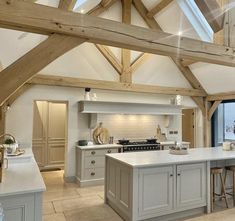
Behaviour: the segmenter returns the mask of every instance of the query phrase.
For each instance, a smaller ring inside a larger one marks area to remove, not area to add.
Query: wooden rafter
[[[95,45],[97,48],[102,54],[109,62],[117,72],[121,75],[122,73],[122,65],[121,63],[112,52],[107,46],[103,46],[98,44]]]
[[[68,11],[66,10],[72,10],[74,7],[77,1],[78,0],[60,0],[58,8]]]
[[[172,2],[174,1],[172,0],[160,0],[162,1],[155,6],[147,13],[147,17],[152,18],[154,16],[166,7]]]
[[[225,14],[222,10],[220,6],[216,0],[195,0],[195,2],[210,25],[214,32],[215,33],[216,33],[222,29],[223,29],[224,24],[224,20]]]
[[[133,75],[137,69],[145,62],[151,57],[151,54],[145,53],[143,53],[132,63],[130,68],[132,69],[130,71]]]
[[[13,94],[27,81],[31,78],[50,63],[60,56],[67,52],[73,48],[83,43],[85,40],[83,39],[72,37],[54,34],[44,41],[6,68],[0,73],[0,85],[1,89],[0,98],[0,106]]]
[[[122,72],[122,65],[120,61],[118,59],[113,53],[107,46],[99,45],[100,44],[95,44],[96,48],[98,49],[111,65],[117,71],[120,76]],[[87,14],[95,16],[98,16],[113,5],[115,2],[116,4],[116,0],[102,0],[97,6],[90,10]]]
[[[145,52],[168,56],[177,57],[181,59],[186,58],[212,63],[235,67],[235,62],[233,49],[224,46],[220,46],[206,42],[199,41],[194,39],[187,38],[174,35],[155,30],[150,30],[145,28],[123,24],[105,19],[77,13],[63,12],[58,9],[37,4],[28,3],[21,1],[12,1],[0,0],[0,25],[6,27],[13,29],[25,29],[28,31],[44,34],[57,33],[84,38],[89,42],[97,43],[107,45]]]
[[[102,0],[97,6],[90,10],[87,14],[90,15],[97,16],[99,15],[108,9],[115,3],[118,1],[116,0]]]
[[[120,81],[124,83],[131,83],[132,81],[132,72],[130,72],[131,60],[131,51],[123,48],[121,52],[122,67],[123,69],[120,77]],[[122,0],[122,22],[126,24],[131,24],[131,12],[132,0]]]
[[[205,96],[205,94],[200,90],[194,89],[190,89],[171,87],[167,87],[152,85],[133,84],[125,83],[110,81],[95,80],[79,78],[66,77],[62,76],[37,75],[29,81],[27,82],[30,84],[36,84],[54,86],[61,86],[76,87],[81,88],[88,87],[96,89],[118,91],[140,92],[141,93],[164,94],[174,95],[178,94],[186,96]]]
[[[193,88],[200,89],[205,93],[206,93],[204,89],[200,83],[188,67],[184,67],[179,60],[173,57],[172,58],[173,62],[175,63],[184,76],[186,78]],[[154,18],[147,18],[147,15],[148,11],[144,5],[143,4],[143,3],[137,0],[133,0],[134,6],[135,6],[137,10],[146,22],[150,28],[155,29],[161,29],[160,27]],[[192,97],[193,101],[199,106],[204,116],[206,113],[203,100],[203,99]]]

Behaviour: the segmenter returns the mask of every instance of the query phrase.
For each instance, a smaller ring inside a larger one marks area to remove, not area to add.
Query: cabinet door
[[[206,165],[203,163],[197,163],[199,164],[181,165],[177,166],[177,208],[192,208],[200,206],[204,206],[206,203]]]
[[[48,161],[48,165],[58,164],[62,164],[64,163],[64,159],[66,142],[66,123],[67,116],[66,118],[67,111],[67,107],[65,103],[59,103],[49,102],[48,119]]]
[[[0,200],[1,204],[2,202],[5,218],[6,221],[33,221],[35,220],[34,213],[34,207],[35,205],[34,196],[33,194],[29,195],[20,195],[17,197],[14,196],[6,197]]]
[[[139,216],[154,215],[163,215],[168,211],[173,209],[173,195],[174,185],[173,166],[168,166],[170,167],[148,168],[144,169],[140,169],[139,176]]]
[[[46,162],[46,158],[47,138],[47,102],[45,101],[36,101],[34,104],[34,109],[33,128],[33,138],[32,147],[35,159],[39,166],[41,167],[45,166]]]

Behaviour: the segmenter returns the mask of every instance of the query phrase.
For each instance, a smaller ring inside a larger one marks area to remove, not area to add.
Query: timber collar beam
[[[0,27],[19,30],[48,35],[55,33],[78,37],[86,39],[89,42],[101,44],[133,50],[174,57],[182,59],[187,59],[235,67],[235,60],[234,49],[227,47],[213,44],[170,34],[157,30],[152,30],[136,26],[124,24],[117,22],[82,14],[70,12],[55,8],[26,2],[22,1],[0,0]]]
[[[159,94],[172,95],[193,96],[199,97],[204,96],[206,96],[205,93],[200,90],[196,89],[191,89],[171,87],[159,86],[153,85],[135,84],[118,82],[110,81],[96,80],[79,78],[59,76],[43,75],[37,75],[26,83],[31,84],[53,86],[60,86],[69,87],[82,88],[89,87],[95,89],[107,90],[116,91],[120,91],[133,92],[142,93]]]

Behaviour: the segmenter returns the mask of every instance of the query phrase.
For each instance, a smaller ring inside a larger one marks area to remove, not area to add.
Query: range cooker
[[[160,150],[160,143],[158,143],[155,139],[154,143],[153,141],[149,142],[151,141],[136,141],[130,142],[130,141],[123,143],[119,141],[119,143],[123,145],[123,152],[134,152],[145,151],[149,151]]]

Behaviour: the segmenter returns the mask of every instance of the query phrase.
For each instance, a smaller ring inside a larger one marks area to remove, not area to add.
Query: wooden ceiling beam
[[[120,76],[122,73],[122,65],[121,63],[112,52],[107,46],[103,46],[98,44],[95,44],[96,47],[108,61],[112,66],[118,73]]]
[[[235,91],[231,91],[229,92],[217,93],[208,95],[206,99],[208,100],[206,101],[212,101],[227,100],[235,100]]]
[[[82,88],[89,87],[93,89],[99,89],[103,90],[120,91],[135,92],[142,93],[163,94],[174,95],[179,94],[185,96],[204,96],[205,94],[199,90],[195,89],[190,89],[170,87],[167,87],[152,85],[133,84],[110,81],[94,80],[88,79],[76,78],[60,76],[38,75],[37,75],[27,82],[30,84],[35,84],[53,86],[64,86],[69,87]]]
[[[0,97],[0,106],[13,94],[27,81],[31,78],[50,63],[60,56],[67,52],[73,48],[83,43],[85,40],[83,39],[55,34],[53,34],[46,40],[41,43],[26,54],[17,60],[12,64],[3,70],[0,74],[0,86],[1,90]]]
[[[214,101],[212,106],[211,107],[208,112],[208,120],[211,120],[214,113],[220,104],[221,104],[222,100],[217,100],[219,101]]]
[[[205,62],[229,66],[235,67],[235,57],[232,48],[200,41],[193,39],[178,36],[155,30],[150,30],[145,28],[123,24],[105,19],[77,13],[67,12],[63,12],[58,9],[37,4],[28,3],[21,1],[14,1],[10,2],[6,0],[0,0],[0,25],[8,26],[8,28],[14,29],[18,27],[29,29],[33,32],[42,33],[57,33],[84,38],[89,42],[107,45],[117,47],[167,56],[177,57],[181,59],[186,58],[195,60]]]
[[[58,8],[62,9],[67,11],[70,10],[72,11],[77,1],[78,0],[60,0]]]
[[[137,69],[150,58],[152,54],[144,53],[143,53],[132,63],[130,68],[132,69],[130,70],[133,75]]]
[[[195,0],[195,2],[208,22],[215,33],[223,29],[224,23],[225,14],[216,0]]]
[[[111,7],[113,4],[117,2],[117,0],[102,0],[97,6],[90,10],[87,14],[90,15],[97,16],[101,14]]]
[[[149,18],[152,18],[153,17],[166,7],[172,2],[174,1],[172,0],[161,0],[161,2],[160,2],[150,10],[149,11],[147,14],[148,19]]]
[[[128,49],[121,48],[121,57],[122,65],[123,69],[120,78],[120,82],[127,83],[131,83],[132,81],[132,72],[130,71],[131,63],[131,51]],[[132,0],[122,0],[122,22],[129,25],[131,24],[131,12]]]

